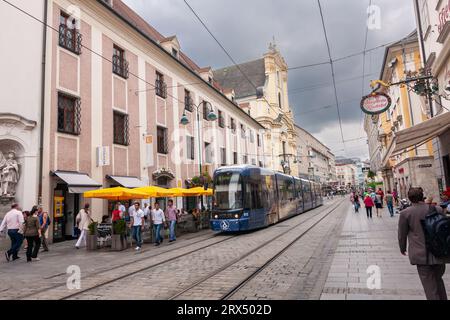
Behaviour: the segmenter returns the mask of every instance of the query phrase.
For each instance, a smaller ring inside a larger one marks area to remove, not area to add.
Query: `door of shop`
[[[79,211],[80,206],[79,203],[80,199],[79,194],[69,193],[68,186],[65,184],[58,184],[54,191],[53,231],[53,241],[58,242],[75,239],[76,216]]]

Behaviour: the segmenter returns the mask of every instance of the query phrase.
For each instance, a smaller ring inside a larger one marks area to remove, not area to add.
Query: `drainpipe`
[[[44,13],[43,36],[42,61],[41,90],[41,103],[40,126],[40,135],[39,158],[39,172],[38,199],[38,203],[41,204],[42,202],[42,186],[43,164],[43,157],[44,121],[45,101],[45,97],[46,63],[46,58],[47,36],[47,30],[48,8],[48,0],[44,0]]]

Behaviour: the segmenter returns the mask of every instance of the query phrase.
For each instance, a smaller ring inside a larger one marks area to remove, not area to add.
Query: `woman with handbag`
[[[85,247],[86,245],[86,238],[89,228],[89,224],[94,221],[91,217],[89,209],[90,206],[87,202],[84,207],[84,209],[81,209],[76,218],[76,221],[78,225],[78,227],[81,231],[81,233],[75,246],[77,250],[78,249],[79,249],[82,243]]]

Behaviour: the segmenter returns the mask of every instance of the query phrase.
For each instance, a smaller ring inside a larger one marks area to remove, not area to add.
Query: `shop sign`
[[[432,164],[422,164],[417,167],[421,168],[427,168],[432,167]]]
[[[360,106],[363,112],[367,114],[374,115],[376,115],[384,112],[390,108],[391,104],[391,98],[386,94],[376,92],[378,93],[372,93],[369,95],[362,98]]]
[[[109,166],[110,164],[110,151],[109,146],[103,146],[101,147],[97,147],[97,167]]]

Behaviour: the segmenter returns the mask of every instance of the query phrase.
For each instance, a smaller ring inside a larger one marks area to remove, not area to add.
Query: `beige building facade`
[[[226,67],[214,71],[214,78],[225,90],[229,90],[230,94],[246,113],[258,121],[266,129],[260,133],[263,137],[264,151],[264,157],[263,162],[265,167],[298,176],[298,168],[294,163],[297,151],[296,133],[293,114],[289,105],[288,90],[288,67],[283,57],[275,45],[271,44],[268,51],[263,58],[241,64],[237,67],[233,66]]]

